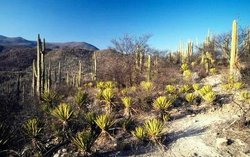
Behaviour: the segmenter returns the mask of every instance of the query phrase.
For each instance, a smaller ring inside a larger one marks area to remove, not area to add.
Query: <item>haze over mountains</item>
[[[50,49],[61,48],[65,47],[74,48],[80,48],[92,51],[98,50],[98,48],[88,43],[84,42],[46,42],[46,47]],[[36,41],[30,41],[25,39],[21,37],[8,37],[1,35],[0,36],[0,46],[18,46],[31,47],[35,47],[36,45]]]

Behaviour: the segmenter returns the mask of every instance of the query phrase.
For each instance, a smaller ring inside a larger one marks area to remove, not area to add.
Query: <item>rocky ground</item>
[[[250,124],[242,126],[241,119],[244,111],[249,110],[250,106],[248,103],[244,103],[238,100],[237,96],[240,91],[233,91],[229,92],[224,90],[221,87],[223,77],[221,75],[209,76],[201,82],[204,84],[209,84],[213,86],[213,89],[219,96],[217,103],[212,105],[203,103],[198,106],[194,106],[184,109],[182,107],[173,109],[171,114],[173,118],[170,122],[167,123],[164,131],[164,138],[163,143],[165,148],[149,145],[141,145],[135,148],[131,147],[128,150],[111,152],[103,154],[99,154],[98,156],[115,156],[120,157],[124,156],[135,157],[162,157],[160,156],[182,157],[246,157],[250,156]],[[54,157],[61,156],[69,156],[66,149],[63,149],[54,155]],[[78,154],[71,154],[74,156],[78,156]],[[250,114],[246,116],[250,119]],[[152,115],[144,115],[149,117]],[[132,139],[127,139],[131,142]]]
[[[250,156],[250,127],[243,127],[239,126],[239,122],[241,118],[243,113],[242,108],[246,110],[250,108],[249,104],[240,104],[242,107],[237,106],[239,105],[235,99],[235,95],[237,95],[237,92],[231,94],[231,95],[223,91],[220,87],[221,82],[221,76],[212,76],[214,77],[209,77],[202,81],[205,83],[213,85],[215,90],[218,94],[223,95],[230,95],[226,97],[222,97],[223,101],[222,106],[218,107],[219,106],[213,107],[204,112],[199,113],[197,114],[193,113],[172,121],[169,123],[165,132],[167,132],[166,137],[166,144],[167,148],[163,151],[159,149],[151,149],[150,151],[143,153],[136,153],[129,156],[138,156],[143,157],[150,156],[154,157],[159,156],[184,157],[192,157],[196,156],[203,157],[246,157]],[[204,105],[199,106],[200,109],[205,108],[206,104],[202,104]]]

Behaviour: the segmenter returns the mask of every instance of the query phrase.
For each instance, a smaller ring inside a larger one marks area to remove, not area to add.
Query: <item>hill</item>
[[[8,37],[1,35],[0,36],[0,45],[3,46],[7,47],[16,46],[33,47],[37,46],[36,45],[36,41],[30,41],[25,39],[21,37]],[[46,45],[48,49],[62,48],[65,47],[73,48],[76,47],[92,51],[98,50],[98,48],[88,43],[84,42],[46,42],[47,45]],[[0,51],[1,53],[1,49],[0,47]]]

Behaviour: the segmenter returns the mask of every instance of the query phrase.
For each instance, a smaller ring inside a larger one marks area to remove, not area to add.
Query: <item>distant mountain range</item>
[[[50,42],[46,42],[46,47],[50,49],[61,48],[67,47],[72,48],[80,48],[92,51],[94,51],[98,50],[98,48],[88,43],[84,42]],[[25,39],[21,37],[8,37],[1,35],[0,36],[0,46],[18,46],[31,47],[35,47],[36,45],[36,41],[30,41]]]

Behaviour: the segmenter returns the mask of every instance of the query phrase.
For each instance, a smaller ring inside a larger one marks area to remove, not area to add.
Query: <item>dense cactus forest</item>
[[[146,35],[138,38],[127,36],[112,41],[113,46],[105,50],[88,50],[75,47],[73,48],[67,47],[55,49],[48,48],[45,39],[41,39],[40,35],[37,36],[36,49],[27,47],[23,57],[13,52],[12,59],[20,61],[13,71],[7,69],[6,53],[0,54],[0,60],[6,60],[0,64],[2,68],[0,84],[0,156],[43,156],[47,157],[98,156],[242,156],[250,156],[250,92],[249,88],[250,78],[250,30],[239,28],[236,19],[232,25],[232,30],[228,33],[213,35],[209,32],[203,43],[191,42],[185,43],[181,42],[176,51],[160,52],[149,47],[147,43],[150,36]],[[23,58],[18,60],[18,56]]]

